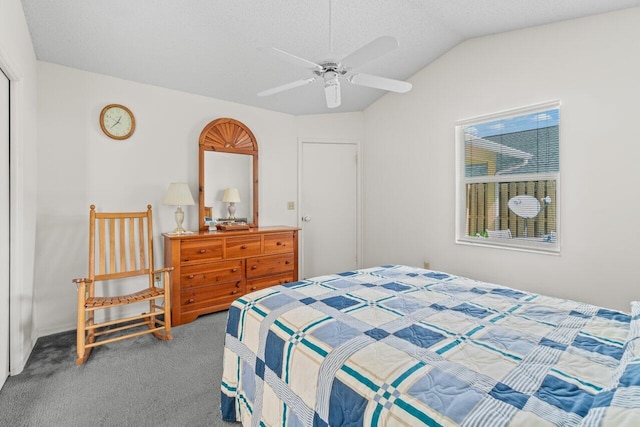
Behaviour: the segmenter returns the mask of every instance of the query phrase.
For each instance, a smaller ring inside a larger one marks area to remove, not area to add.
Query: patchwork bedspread
[[[640,425],[640,347],[636,338],[639,313],[629,314],[578,302],[539,295],[443,273],[404,266],[384,266],[305,280],[248,294],[235,301],[229,311],[225,343],[221,401],[223,420],[242,421],[244,426],[393,426],[446,425],[515,426]]]

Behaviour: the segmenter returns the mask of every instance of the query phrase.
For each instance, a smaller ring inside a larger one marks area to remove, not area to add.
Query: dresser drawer
[[[183,240],[181,243],[180,258],[180,262],[184,263],[203,260],[215,260],[223,258],[223,250],[222,239],[210,239],[204,240],[197,239],[199,240]]]
[[[292,252],[294,249],[294,234],[290,232],[286,233],[268,234],[264,236],[264,253],[267,254],[271,253],[288,252]]]
[[[233,281],[241,281],[243,277],[243,260],[235,260],[184,266],[181,269],[181,288],[187,288],[197,286],[209,285],[219,283]]]
[[[205,309],[213,305],[229,302],[229,304],[234,300],[244,294],[244,285],[242,281],[225,283],[186,289],[181,290],[181,298],[180,305],[183,312]]]
[[[294,253],[286,253],[279,255],[273,255],[258,257],[248,258],[246,266],[247,272],[246,277],[248,278],[287,272],[294,270]]]
[[[269,276],[263,278],[257,279],[248,280],[245,289],[247,293],[266,288],[287,283],[291,283],[295,281],[293,275],[293,271],[285,273]]]
[[[234,258],[258,255],[261,253],[261,240],[260,236],[245,236],[243,237],[230,237],[226,239],[226,258]]]

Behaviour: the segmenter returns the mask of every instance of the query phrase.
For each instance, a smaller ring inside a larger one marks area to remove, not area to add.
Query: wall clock
[[[118,140],[123,140],[129,138],[133,133],[135,129],[135,118],[132,112],[125,106],[118,104],[110,104],[103,108],[100,115],[100,125],[104,133],[110,138]]]

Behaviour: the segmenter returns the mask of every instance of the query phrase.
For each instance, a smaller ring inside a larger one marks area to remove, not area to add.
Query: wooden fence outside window
[[[471,183],[466,185],[467,208],[467,236],[485,235],[487,230],[510,230],[513,238],[524,237],[538,237],[557,231],[556,218],[556,180],[546,180],[542,181],[530,181],[478,183]],[[520,195],[529,195],[535,197],[541,204],[541,211],[535,218],[529,219],[522,218],[513,213],[508,207],[508,201],[512,198]],[[547,204],[542,200],[549,195],[551,203]],[[526,224],[527,235],[525,236],[525,220]]]

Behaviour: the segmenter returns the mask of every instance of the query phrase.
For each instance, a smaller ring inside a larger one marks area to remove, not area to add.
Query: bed
[[[257,291],[237,299],[229,309],[225,341],[221,399],[222,419],[242,422],[243,426],[409,426],[429,425],[519,426],[640,425],[640,305],[633,302],[631,314],[578,302],[545,296],[440,272],[399,265],[389,265],[324,276]]]

